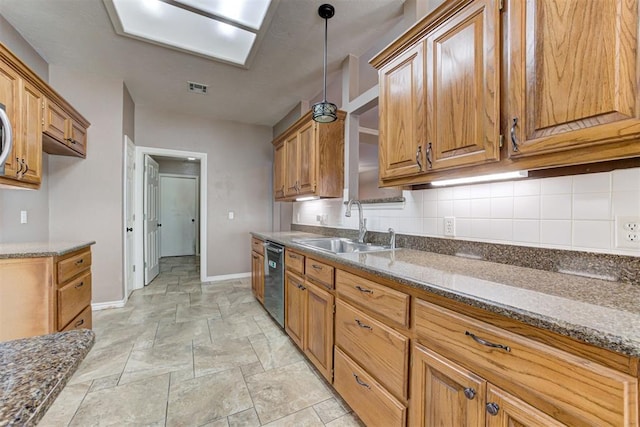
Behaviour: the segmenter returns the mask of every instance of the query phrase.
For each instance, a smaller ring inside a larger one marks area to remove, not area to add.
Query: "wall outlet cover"
[[[455,217],[444,217],[444,236],[451,237],[455,237]]]
[[[615,216],[615,244],[616,248],[640,249],[640,217],[624,216]]]

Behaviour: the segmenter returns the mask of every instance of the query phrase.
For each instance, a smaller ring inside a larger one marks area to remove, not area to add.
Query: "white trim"
[[[134,183],[133,187],[134,195],[134,215],[135,213],[135,172],[135,144],[128,135],[124,135],[123,169],[123,189],[122,193],[123,201],[123,224],[124,226],[122,231],[123,235],[123,292],[125,304],[128,299],[129,293],[127,279],[127,259],[128,255],[127,250],[127,234],[126,229],[128,224],[127,223],[126,211],[127,207],[127,184],[126,180],[127,176],[127,158],[128,144],[131,143],[134,148]],[[135,233],[133,236],[133,247],[132,249],[135,254],[136,243]],[[132,291],[136,289],[136,275],[134,274]],[[134,266],[135,264],[135,255],[134,256]]]
[[[207,177],[207,153],[177,150],[150,147],[136,146],[136,165],[144,164],[143,159],[145,154],[183,158],[190,157],[194,157],[200,160],[200,220],[200,281],[206,281],[207,275]],[[142,232],[143,210],[143,197],[144,193],[143,182],[144,167],[137,167],[135,177],[135,222],[136,226],[134,229],[138,233]],[[144,249],[142,245],[144,239],[136,238],[136,265],[143,265],[144,261]],[[144,268],[136,269],[136,283],[143,283],[144,279],[143,276]]]
[[[92,311],[98,311],[106,309],[118,308],[122,308],[125,306],[126,302],[126,297],[125,299],[100,303],[92,303],[91,305]]]
[[[207,277],[201,280],[204,282],[214,282],[227,280],[238,279],[244,278],[251,277],[251,272],[247,272],[245,273],[241,273],[222,275],[213,276]]]

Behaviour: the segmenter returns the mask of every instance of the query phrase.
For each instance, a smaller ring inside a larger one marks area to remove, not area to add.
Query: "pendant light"
[[[314,121],[321,123],[329,123],[335,121],[337,118],[337,105],[326,101],[327,76],[327,34],[328,20],[334,16],[335,10],[333,6],[329,4],[322,4],[318,10],[318,15],[325,20],[324,58],[324,82],[323,101],[317,103],[312,106],[312,117]]]

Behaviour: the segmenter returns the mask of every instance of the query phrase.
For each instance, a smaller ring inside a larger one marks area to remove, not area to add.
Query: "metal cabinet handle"
[[[20,160],[17,156],[16,158],[16,162],[19,167],[18,172],[17,170],[16,174],[18,177],[21,173],[23,168],[23,164],[20,163]]]
[[[359,379],[358,375],[354,373],[352,373],[355,379],[355,380],[359,385],[370,389],[371,388],[369,384],[366,383]]]
[[[363,293],[366,293],[373,294],[373,290],[367,289],[362,287],[358,285],[356,285],[355,288],[359,291]]]
[[[75,265],[80,265],[84,263],[84,259],[81,259],[77,261],[76,260]]]
[[[78,327],[84,324],[84,319],[80,319],[80,320],[76,322],[74,326],[77,327]]]
[[[475,341],[480,344],[488,347],[501,349],[506,351],[507,352],[511,352],[511,347],[500,344],[496,344],[483,339],[468,331],[465,331],[465,335],[470,337]]]
[[[317,270],[321,270],[324,268],[320,265],[314,264],[312,266],[313,269]]]
[[[512,145],[512,151],[514,152],[518,152],[519,150],[518,144],[516,139],[515,130],[516,127],[518,122],[518,118],[514,117],[512,122],[512,126],[510,132],[511,139]]]
[[[358,319],[354,319],[358,326],[364,329],[372,330],[372,327],[363,323]]]
[[[288,256],[293,259],[299,259],[299,257],[297,255],[290,253],[289,252]]]
[[[426,155],[426,159],[428,164],[428,168],[431,169],[432,169],[433,166],[431,156],[432,158],[432,144],[433,143],[429,142],[427,148]]]
[[[495,416],[498,414],[499,410],[499,405],[493,402],[491,402],[486,405],[486,409],[489,414],[493,416]]]
[[[296,284],[297,288],[303,291],[306,290],[306,286],[305,288],[304,286],[300,284]]]
[[[421,146],[420,144],[417,148],[416,155],[416,162],[418,166],[420,171],[424,170],[423,169],[421,158],[422,151],[421,150]]]
[[[26,163],[25,162],[23,158],[22,161],[22,162],[25,167],[25,169],[22,173],[23,175],[27,173],[29,170],[28,164]]]
[[[473,400],[476,395],[476,391],[473,388],[469,387],[464,389],[464,394],[467,399],[472,400]]]
[[[83,281],[81,282],[80,283],[75,285],[74,287],[77,289],[82,287],[83,285],[84,287],[84,283]]]

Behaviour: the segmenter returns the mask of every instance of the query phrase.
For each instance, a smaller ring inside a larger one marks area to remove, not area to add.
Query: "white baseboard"
[[[213,282],[220,281],[237,279],[246,278],[251,276],[251,272],[247,272],[245,273],[241,273],[224,275],[210,276],[205,279],[204,282]]]
[[[124,298],[123,300],[106,302],[100,303],[91,303],[92,311],[97,311],[106,309],[117,308],[122,308],[126,305],[126,300]]]

